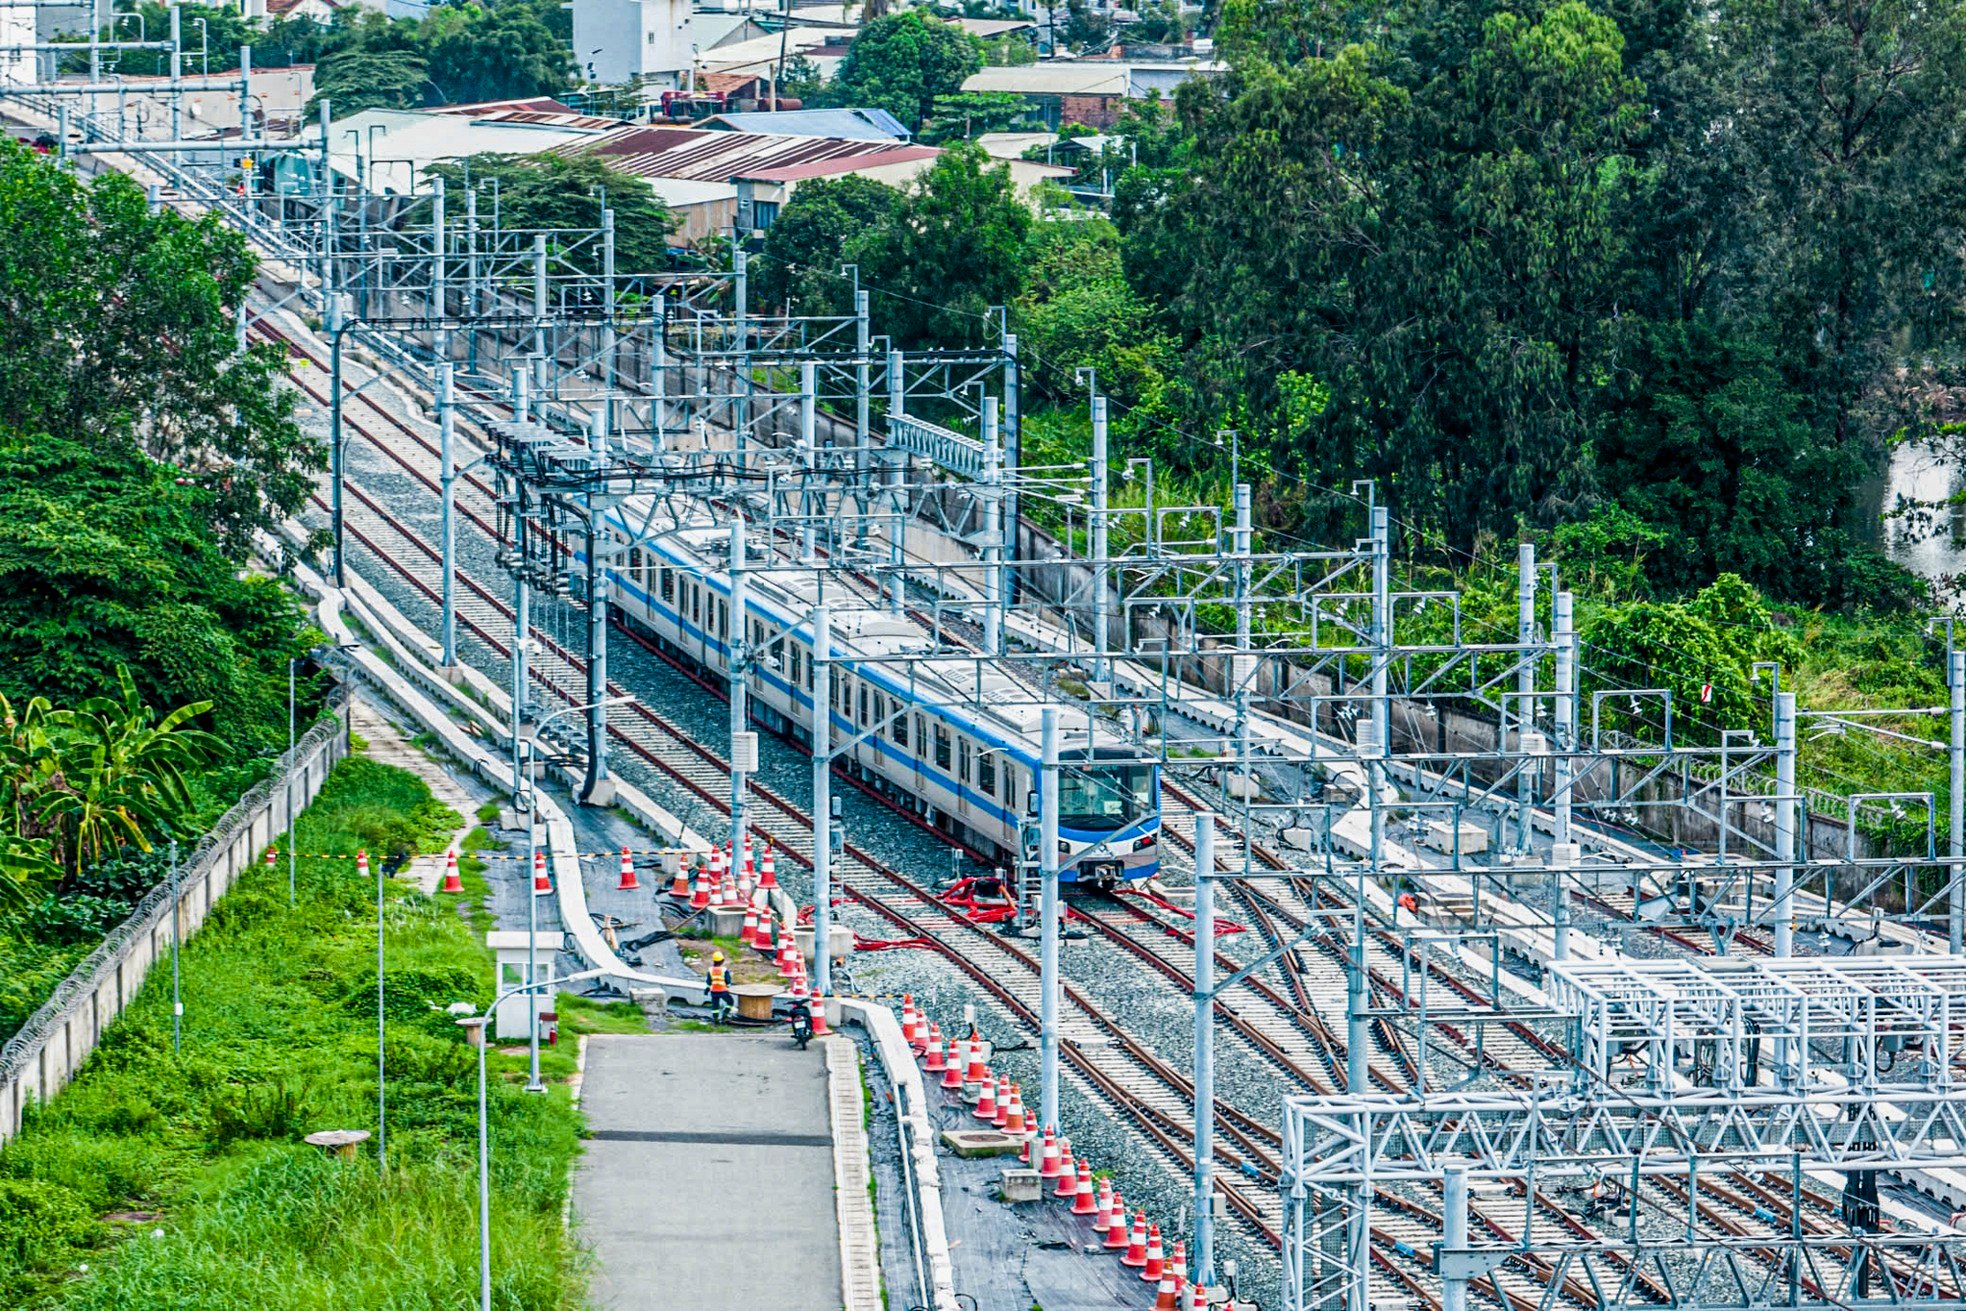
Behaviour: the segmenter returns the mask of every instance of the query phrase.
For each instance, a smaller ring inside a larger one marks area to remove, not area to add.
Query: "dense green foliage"
[[[837,273],[842,264],[855,264],[881,329],[904,349],[979,343],[989,337],[989,307],[1005,304],[1019,292],[1020,263],[1033,221],[1029,210],[1016,194],[1007,172],[973,146],[950,147],[905,194],[863,179],[843,179],[800,187],[768,232],[758,276],[768,302],[796,298],[804,313],[851,314],[851,281]]]
[[[1491,0],[1413,0],[1381,9],[1231,0],[1218,33],[1235,66],[1217,87],[1187,87],[1174,149],[1125,179],[1120,210],[1130,279],[1183,339],[1183,422],[1243,425],[1276,468],[1328,486],[1376,476],[1423,538],[1406,545],[1467,551],[1616,502],[1665,535],[1648,566],[1654,581],[1678,591],[1731,570],[1784,597],[1835,604],[1897,602],[1903,590],[1869,551],[1863,488],[1890,442],[1919,431],[1936,385],[1949,375],[1962,307],[1959,170],[1966,147],[1966,21],[1957,8],[1890,5],[1851,9],[1808,0],[1707,10],[1670,0],[1509,4]],[[1330,401],[1302,424],[1289,419],[1285,378],[1317,378]]]
[[[567,157],[551,154],[523,156],[478,154],[454,163],[435,165],[428,171],[444,178],[448,188],[496,186],[501,226],[507,229],[599,229],[603,205],[615,212],[615,268],[622,274],[658,271],[668,267],[667,239],[677,220],[643,180],[611,168],[601,156],[587,155]],[[586,248],[561,252],[571,264],[599,273],[603,261],[598,242]],[[428,210],[422,201],[404,218],[406,223],[416,223]]]
[[[305,18],[281,17],[268,22],[243,19],[239,10],[192,5],[181,6],[180,31],[189,43],[202,39],[196,21],[205,20],[206,47],[187,58],[187,69],[236,70],[241,45],[251,45],[256,69],[315,63],[316,98],[329,100],[338,116],[373,107],[402,107],[554,95],[573,81],[569,17],[559,6],[528,0],[432,4],[423,18],[391,18],[364,6],[343,6],[326,25]],[[123,51],[118,71],[134,76],[168,73],[166,55],[155,51]],[[135,8],[152,40],[169,31],[168,7],[145,0]],[[123,19],[118,39],[127,39],[133,25]]]
[[[932,117],[937,97],[958,93],[964,80],[982,66],[982,52],[978,41],[958,27],[915,9],[874,18],[859,30],[832,83],[821,90],[824,103],[886,109],[914,130]]]
[[[184,1047],[172,1052],[169,971],[158,971],[73,1085],[0,1153],[0,1300],[13,1307],[224,1311],[457,1305],[477,1283],[475,1056],[443,1006],[491,999],[492,966],[456,901],[393,888],[387,917],[389,1174],[377,1174],[373,1149],[355,1164],[337,1164],[298,1140],[319,1128],[375,1127],[374,888],[348,860],[302,860],[298,908],[288,909],[284,872],[251,868],[183,952]],[[564,1092],[528,1097],[511,1080],[524,1062],[490,1056],[494,1297],[499,1307],[554,1311],[579,1305],[576,1255],[561,1219],[580,1123]],[[429,852],[457,822],[415,777],[360,758],[343,764],[298,827],[303,850],[344,854],[400,835]],[[571,1057],[550,1051],[541,1064],[556,1082],[571,1072]],[[481,897],[484,881],[473,872],[466,887]]]
[[[0,287],[0,433],[48,434],[87,449],[78,459],[112,461],[134,452],[164,463],[199,494],[185,504],[234,557],[243,553],[253,532],[289,515],[300,506],[324,457],[293,422],[293,394],[275,383],[284,370],[284,352],[267,344],[236,350],[236,309],[250,284],[255,265],[243,239],[213,216],[191,221],[168,209],[151,214],[143,190],[118,173],[87,183],[10,141],[0,142]],[[19,489],[13,478],[0,494]],[[0,668],[0,680],[19,677]]]

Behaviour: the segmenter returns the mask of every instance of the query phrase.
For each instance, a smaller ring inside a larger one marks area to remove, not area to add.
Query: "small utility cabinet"
[[[553,977],[556,958],[563,948],[564,934],[558,931],[536,933],[530,942],[528,932],[495,930],[486,934],[487,944],[495,953],[498,993]],[[546,988],[533,993],[516,993],[499,1001],[494,1017],[495,1035],[501,1040],[526,1038],[529,1032],[528,1005],[543,1017],[555,1014],[555,999],[552,989]],[[528,978],[529,945],[535,959],[537,974],[535,978]],[[545,1025],[549,1021],[542,1021],[541,1041],[546,1041]]]

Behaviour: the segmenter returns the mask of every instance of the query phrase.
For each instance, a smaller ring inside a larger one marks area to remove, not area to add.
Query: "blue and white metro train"
[[[836,611],[831,619],[833,742],[866,736],[837,755],[852,775],[952,836],[1011,866],[1020,850],[1020,828],[1039,786],[1041,709],[1029,688],[973,659],[931,659],[882,665],[880,657],[932,652],[927,633],[903,617],[868,609]],[[1119,734],[1080,710],[1060,716],[1060,880],[1102,886],[1152,877],[1159,869],[1160,798],[1158,765],[1141,759]],[[644,540],[626,554],[626,566],[609,571],[615,608],[633,630],[718,678],[727,677],[730,633],[729,531],[705,521]],[[815,577],[776,573],[747,580],[748,635],[754,653],[749,706],[758,720],[809,745],[814,683],[811,616],[818,597]],[[615,558],[629,536],[617,517]]]

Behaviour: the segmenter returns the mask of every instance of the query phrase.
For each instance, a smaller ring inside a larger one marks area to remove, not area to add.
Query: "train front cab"
[[[1160,800],[1159,765],[1121,748],[1096,748],[1089,763],[1082,752],[1062,761],[1059,779],[1059,836],[1061,844],[1061,881],[1107,887],[1156,875],[1159,865]]]

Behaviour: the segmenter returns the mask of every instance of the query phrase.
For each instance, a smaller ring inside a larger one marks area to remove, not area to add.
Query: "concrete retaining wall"
[[[346,713],[338,711],[333,721],[319,725],[300,741],[280,772],[246,793],[180,866],[175,895],[169,883],[155,887],[117,929],[59,985],[50,1000],[0,1049],[0,1143],[17,1133],[29,1103],[46,1103],[71,1081],[110,1025],[137,994],[153,965],[169,958],[174,930],[185,939],[195,934],[243,869],[258,859],[290,826],[287,782],[291,778],[293,814],[313,801],[334,765],[349,753]]]

